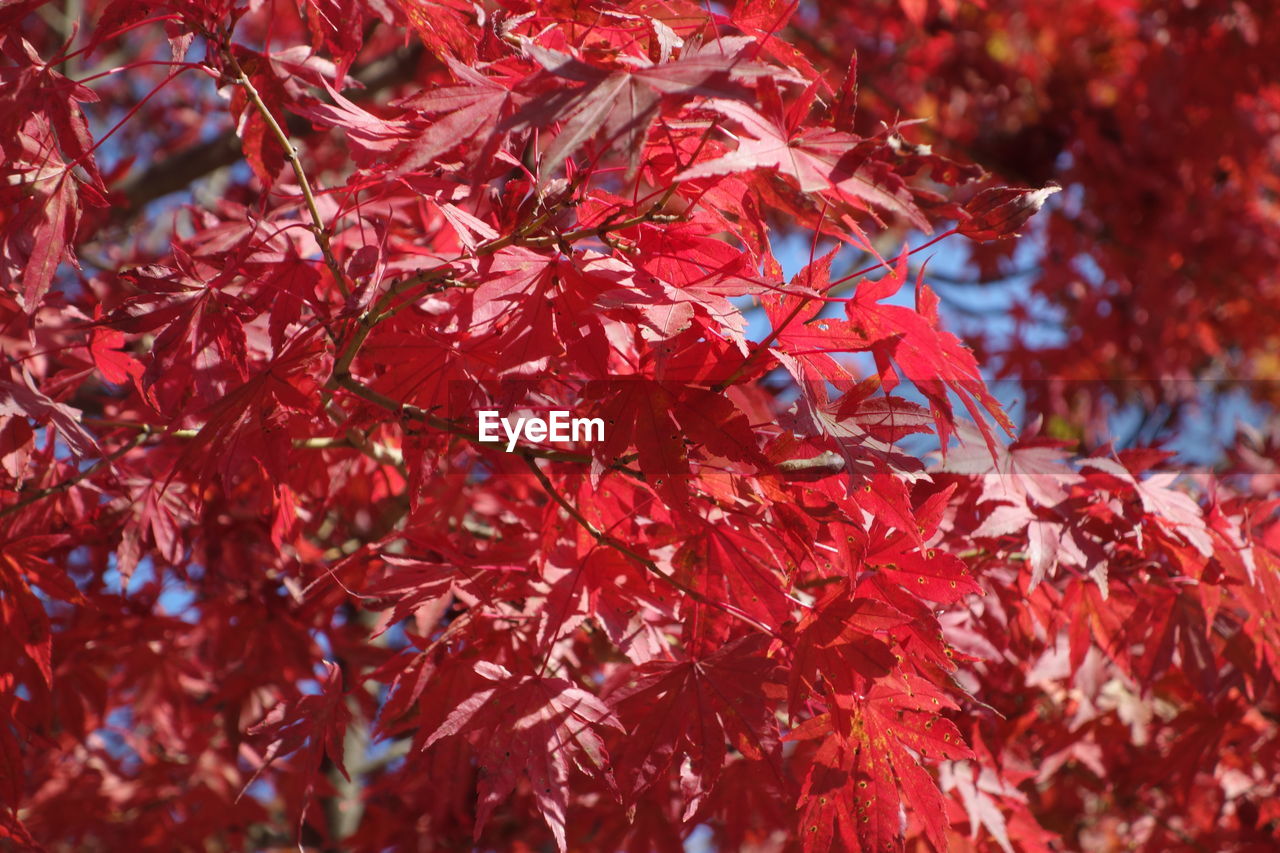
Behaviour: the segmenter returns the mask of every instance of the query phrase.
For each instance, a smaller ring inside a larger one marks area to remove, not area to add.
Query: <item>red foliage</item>
[[[1175,406],[1236,380],[1275,378],[1275,177],[1277,14],[1268,4],[915,0],[894,4],[665,3],[161,2],[115,0],[68,6],[23,0],[0,7],[0,342],[0,720],[0,843],[45,850],[329,849],[676,850],[707,829],[719,850],[1271,849],[1279,844],[1280,530],[1272,433],[1240,437],[1221,476],[1181,470],[1164,450],[1099,443],[1106,415],[1131,398]],[[966,243],[985,276],[1026,246],[1040,258],[1031,294],[1060,308],[1067,346],[988,336],[979,352],[1028,386],[1029,425],[1019,429],[984,382],[981,359],[954,334],[918,251]],[[604,437],[486,436],[481,411],[599,418]],[[800,245],[809,262],[789,280],[782,272]],[[1223,127],[1215,147],[1190,128]]]
[[[1260,0],[1182,0],[1166,3],[1131,0],[903,0],[873,3],[820,0],[804,25],[806,47],[832,87],[838,84],[850,51],[856,51],[862,76],[857,127],[867,130],[907,115],[924,119],[918,133],[940,153],[974,160],[1011,185],[1040,187],[1056,180],[1065,194],[1039,217],[1042,250],[1014,258],[1016,243],[990,243],[975,254],[979,275],[946,288],[960,300],[1016,271],[1031,281],[1030,293],[1014,300],[1017,341],[985,340],[1008,374],[1022,379],[1028,404],[1058,437],[1103,441],[1116,400],[1150,407],[1148,437],[1164,422],[1172,431],[1223,390],[1275,405],[1280,404],[1280,343],[1272,317],[1280,312],[1280,223],[1273,205],[1280,182],[1280,153],[1273,142],[1280,127],[1280,6]],[[1045,325],[1061,330],[1047,346]]]

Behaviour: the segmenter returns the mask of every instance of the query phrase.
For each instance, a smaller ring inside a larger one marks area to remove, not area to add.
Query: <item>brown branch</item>
[[[437,292],[446,288],[451,280],[452,272],[451,266],[457,259],[432,269],[393,283],[374,305],[362,312],[357,321],[356,332],[335,360],[332,372],[333,377],[349,375],[350,367],[357,353],[377,324],[391,316],[418,297]],[[406,294],[413,295],[399,306],[392,308],[392,303],[395,298]],[[415,291],[421,287],[421,292]]]
[[[214,138],[191,146],[166,157],[143,171],[133,172],[113,188],[126,202],[113,208],[111,221],[115,224],[124,224],[142,213],[146,205],[164,196],[183,190],[199,179],[237,162],[243,158],[240,140],[232,129]],[[349,96],[357,102],[370,100],[386,90],[412,79],[423,53],[421,46],[417,45],[355,68],[350,75],[365,87]],[[298,115],[289,115],[284,127],[292,137],[304,137],[316,132],[309,121]]]

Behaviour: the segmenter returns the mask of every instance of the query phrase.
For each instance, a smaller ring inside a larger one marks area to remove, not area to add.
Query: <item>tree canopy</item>
[[[513,851],[1260,850],[1280,845],[1280,431],[1275,427],[1279,233],[1280,8],[1261,0],[899,0],[729,3],[409,0],[7,0],[0,9],[0,846],[38,850],[509,850]],[[1199,423],[1229,401],[1246,416],[1187,453]],[[580,420],[569,437],[527,428],[557,412]]]

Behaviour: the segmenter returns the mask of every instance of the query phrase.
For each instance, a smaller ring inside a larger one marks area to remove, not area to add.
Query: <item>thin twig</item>
[[[360,450],[376,462],[403,467],[403,456],[399,449],[372,441],[362,432],[348,429],[346,436],[314,436],[293,438],[291,442],[294,449],[309,449],[318,450],[340,448]],[[174,438],[188,440],[200,435],[201,428],[186,428],[170,430],[148,423],[95,418],[84,418],[85,423],[106,427],[137,430],[143,434],[143,438]]]
[[[659,579],[700,604],[718,609],[772,636],[776,633],[773,629],[731,604],[711,599],[661,570],[653,560],[638,553],[625,543],[598,529],[588,520],[566,499],[558,491],[534,459],[526,456],[525,460],[546,493],[576,522],[598,542],[615,550],[637,563]]]
[[[323,256],[344,299],[351,297],[341,268],[333,254],[328,232],[319,212],[318,206],[308,178],[301,162],[298,150],[280,124],[272,114],[249,77],[244,71],[229,48],[224,48],[223,54],[232,70],[237,76],[236,83],[240,85],[275,138],[284,150],[301,189],[311,220],[311,230],[320,247]]]
[[[712,389],[718,392],[732,385],[752,368],[756,362],[788,327],[793,320],[809,305],[815,300],[832,301],[849,301],[829,298],[830,291],[858,277],[882,268],[890,269],[890,261],[882,259],[876,263],[843,276],[829,283],[824,293],[802,296],[793,310],[778,324],[773,328],[768,336],[758,344],[728,378],[716,384]],[[958,232],[954,228],[906,252],[908,256],[928,248]]]
[[[68,490],[114,462],[144,442],[151,433],[144,431],[121,447],[66,480],[54,485],[41,489],[12,505],[0,509],[0,518],[17,512],[52,495]]]

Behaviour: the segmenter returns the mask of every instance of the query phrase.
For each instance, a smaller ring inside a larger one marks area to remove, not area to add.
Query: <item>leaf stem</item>
[[[847,302],[851,300],[833,298],[826,295],[834,288],[851,280],[889,265],[887,260],[882,259],[877,263],[846,275],[830,283],[824,293],[801,297],[799,303],[778,325],[773,328],[768,336],[760,342],[728,378],[716,384],[712,389],[717,392],[722,391],[742,377],[768,349],[786,329],[799,313],[815,300],[821,300],[827,302]],[[953,228],[910,250],[908,256],[925,249],[956,233],[959,229]]]
[[[888,267],[889,261],[882,259],[876,263],[854,272],[848,274],[830,283],[830,287],[835,287],[857,277],[870,273],[881,267]],[[906,255],[909,256],[928,248],[957,233],[959,228],[953,228],[910,250]]]

